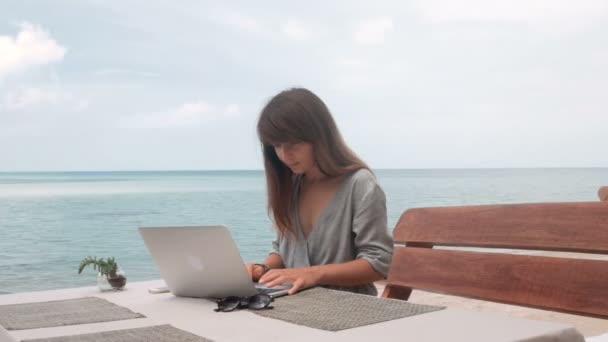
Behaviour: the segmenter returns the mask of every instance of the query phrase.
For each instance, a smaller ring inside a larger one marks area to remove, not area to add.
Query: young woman
[[[378,294],[372,282],[385,278],[391,261],[393,242],[387,230],[387,219],[385,195],[366,164],[347,147],[328,109],[321,99],[307,89],[293,88],[282,92],[272,98],[262,110],[257,127],[259,138],[262,144],[268,195],[268,209],[277,233],[277,238],[273,243],[273,249],[262,264],[246,264],[253,280],[271,287],[280,284],[293,284],[288,294],[293,294],[302,289],[318,285],[341,290],[373,295]]]

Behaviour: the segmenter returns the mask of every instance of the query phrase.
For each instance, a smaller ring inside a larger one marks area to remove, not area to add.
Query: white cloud
[[[239,106],[236,104],[230,104],[225,107],[223,112],[224,112],[227,117],[234,117],[239,115],[240,113],[240,106]]]
[[[216,108],[203,101],[195,101],[197,102],[186,103],[176,108],[165,111],[145,114],[138,114],[121,119],[119,123],[120,127],[133,128],[183,128],[197,126],[207,123],[223,119],[235,118],[240,112],[240,107],[235,104],[230,104],[222,108]]]
[[[309,39],[312,33],[307,29],[298,21],[294,19],[290,19],[282,26],[282,31],[284,35],[293,40],[299,40],[297,41],[305,40]]]
[[[387,16],[383,16],[374,18],[361,22],[354,35],[354,39],[356,43],[364,45],[369,45],[382,44],[385,40],[387,34],[393,31],[394,27],[392,18]]]
[[[222,14],[219,18],[222,23],[239,31],[249,33],[260,33],[263,31],[262,26],[256,19],[248,15],[238,12],[233,11],[229,11]]]
[[[575,31],[583,28],[605,15],[608,8],[608,3],[604,0],[585,0],[577,1],[575,6],[570,0],[525,0],[515,1],[493,0],[464,0],[460,1],[440,0],[425,0],[417,2],[417,7],[424,18],[432,22],[502,22],[521,23],[545,31]]]
[[[73,94],[60,88],[46,87],[21,87],[14,90],[12,90],[0,95],[0,112],[14,112],[25,111],[43,108],[54,107],[62,107],[63,109],[80,111],[88,107],[88,100],[79,98]]]
[[[26,22],[20,24],[20,32],[14,37],[4,35],[0,35],[0,77],[6,74],[23,70],[35,66],[48,64],[62,60],[65,54],[66,49],[60,45],[45,31],[39,27]]]
[[[133,70],[114,68],[107,68],[94,71],[94,74],[100,76],[119,76],[134,77],[151,78],[155,78],[160,76],[158,73],[150,72],[149,71]]]
[[[352,58],[340,58],[335,61],[336,65],[340,67],[351,68],[359,68],[367,66],[366,62],[360,59]]]

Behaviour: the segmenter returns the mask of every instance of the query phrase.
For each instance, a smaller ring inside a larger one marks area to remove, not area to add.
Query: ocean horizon
[[[18,292],[95,285],[95,272],[88,268],[80,275],[76,274],[79,262],[84,256],[115,257],[126,272],[129,281],[157,279],[159,275],[137,232],[138,226],[163,226],[224,224],[229,227],[244,260],[259,261],[268,253],[274,235],[266,209],[266,191],[263,170],[125,170],[121,171],[0,171],[0,292]],[[608,168],[594,167],[590,168],[505,168],[373,169],[387,196],[388,229],[392,229],[403,212],[408,208],[437,206],[574,201],[597,201],[597,189],[608,184]]]

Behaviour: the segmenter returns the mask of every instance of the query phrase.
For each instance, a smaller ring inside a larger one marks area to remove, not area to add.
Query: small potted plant
[[[92,265],[95,270],[99,272],[97,277],[98,285],[101,291],[116,290],[122,290],[126,284],[126,276],[124,272],[116,262],[114,257],[110,257],[106,259],[89,256],[81,260],[78,272],[80,275],[87,265]]]

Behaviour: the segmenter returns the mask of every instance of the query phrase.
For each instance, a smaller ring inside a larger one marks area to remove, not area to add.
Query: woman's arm
[[[278,253],[271,253],[265,258],[264,263],[266,265],[271,269],[279,269],[284,268],[284,266],[282,258]]]
[[[315,266],[310,267],[319,273],[320,280],[319,284],[327,285],[346,286],[352,286],[369,283],[384,279],[383,275],[379,273],[371,266],[369,262],[363,259],[357,259],[355,260],[338,264],[331,264]]]
[[[294,294],[301,289],[319,285],[351,286],[368,283],[383,279],[383,275],[375,271],[369,262],[363,259],[358,259],[352,261],[336,264],[321,265],[301,268],[281,269],[273,269],[262,276],[259,280],[260,283],[270,287],[286,283],[293,284],[288,294]]]
[[[284,266],[282,258],[279,254],[275,253],[270,253],[265,259],[263,263],[270,269],[279,269],[284,268]],[[253,281],[258,281],[264,274],[264,268],[257,266],[253,263],[247,263],[246,266],[247,270],[251,277]]]

